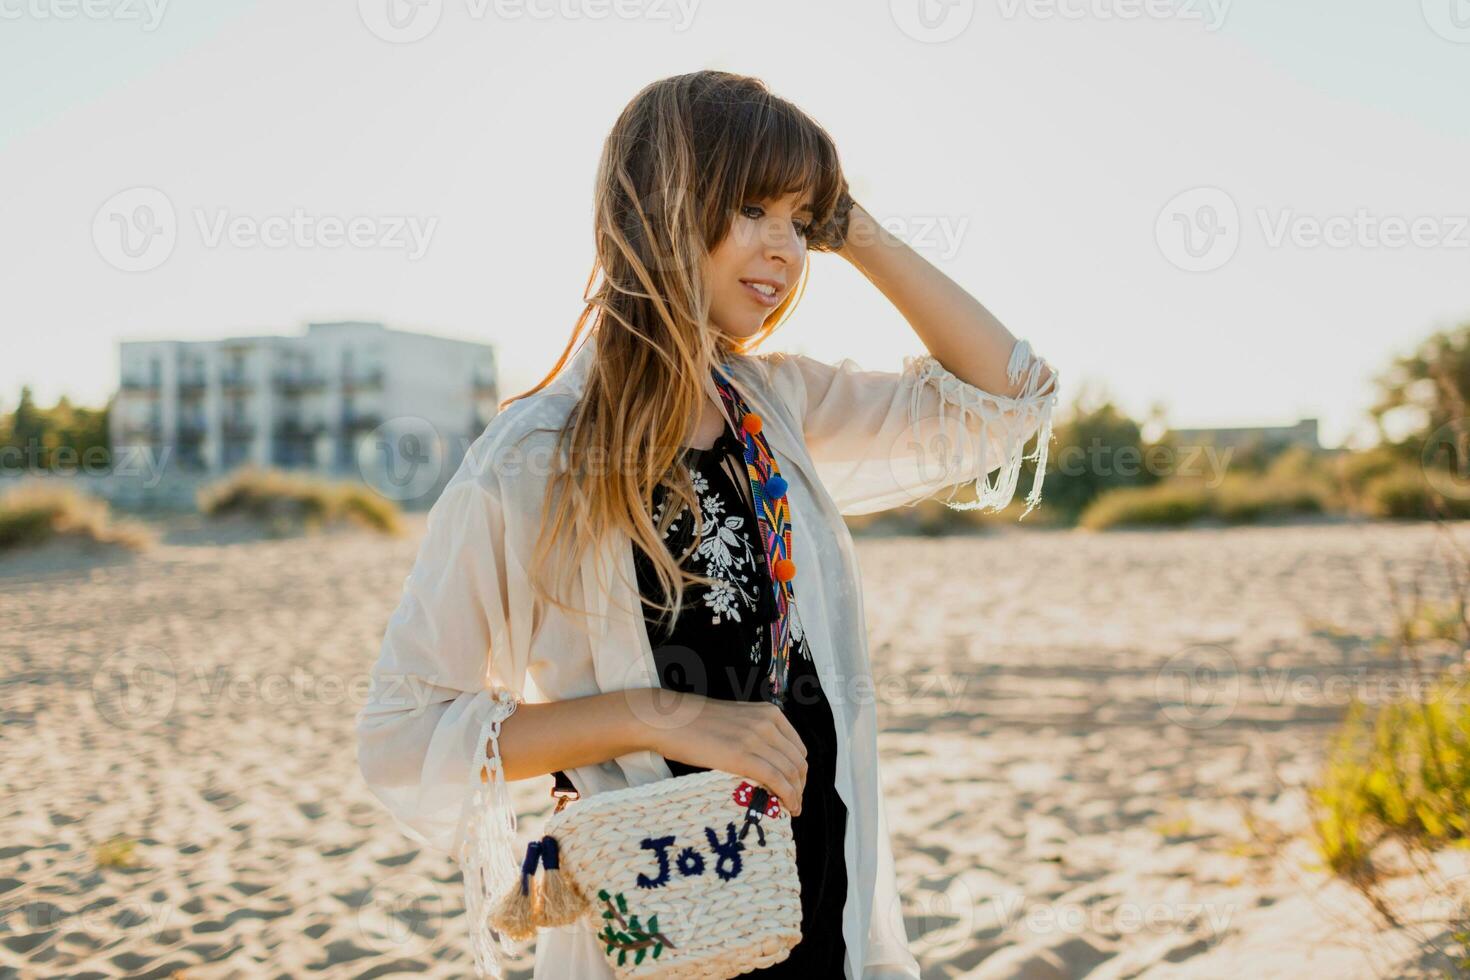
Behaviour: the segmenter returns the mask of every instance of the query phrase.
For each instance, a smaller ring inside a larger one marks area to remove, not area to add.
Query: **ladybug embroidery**
[[[733,800],[743,808],[748,807],[751,802],[755,788],[750,782],[743,782],[734,790]],[[769,801],[764,812],[767,817],[775,818],[779,816],[781,811],[779,798],[773,794],[768,794]]]

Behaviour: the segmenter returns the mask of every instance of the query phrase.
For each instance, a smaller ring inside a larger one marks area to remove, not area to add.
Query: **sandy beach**
[[[1351,690],[1381,692],[1402,672],[1375,645],[1394,625],[1381,574],[1408,575],[1441,552],[1431,525],[1375,523],[1108,533],[1014,529],[971,538],[860,538],[891,824],[911,943],[929,978],[1385,977],[1435,975],[1445,940],[1433,929],[1376,930],[1366,902],[1321,871],[1299,835],[1307,815],[1301,786],[1314,775]],[[0,977],[469,976],[471,970],[457,869],[446,856],[420,851],[401,835],[357,777],[353,723],[384,626],[415,554],[424,516],[413,515],[403,539],[357,531],[283,539],[178,527],[138,558],[50,552],[0,560],[0,656],[4,662],[0,824]],[[514,784],[525,833],[548,811],[550,778]],[[1470,851],[1442,861],[1437,873],[1470,891]],[[1408,876],[1391,886],[1405,906],[1434,902]],[[513,975],[530,977],[529,946]]]

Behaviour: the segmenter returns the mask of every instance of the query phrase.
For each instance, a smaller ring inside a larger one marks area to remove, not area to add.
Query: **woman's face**
[[[813,214],[800,195],[793,193],[779,199],[745,202],[740,206],[724,239],[712,250],[709,263],[712,323],[725,333],[742,338],[757,334],[774,309],[782,303],[799,278],[806,253],[806,236]]]

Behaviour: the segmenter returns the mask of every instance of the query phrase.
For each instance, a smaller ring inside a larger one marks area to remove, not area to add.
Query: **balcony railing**
[[[276,435],[280,438],[290,440],[306,440],[311,439],[327,431],[326,423],[318,420],[309,421],[289,418],[277,421],[275,428]]]
[[[380,413],[370,412],[350,412],[342,414],[342,429],[350,433],[367,432],[381,425],[383,420]]]
[[[381,388],[384,378],[383,372],[380,368],[354,374],[343,375],[342,383],[344,391],[351,391]]]
[[[134,377],[124,377],[121,382],[121,387],[124,391],[157,394],[160,388],[160,382],[154,379]]]
[[[161,421],[154,419],[138,421],[125,421],[122,427],[124,437],[130,439],[145,439],[156,442],[162,440],[162,425]]]
[[[194,376],[180,379],[178,383],[180,397],[190,398],[199,397],[204,391],[207,383],[203,377]]]
[[[323,389],[327,383],[324,376],[315,373],[279,372],[274,375],[275,384],[286,394],[299,394]]]

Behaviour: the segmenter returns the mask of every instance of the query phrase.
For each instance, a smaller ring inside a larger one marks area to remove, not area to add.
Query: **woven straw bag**
[[[616,977],[728,978],[787,959],[801,939],[802,905],[790,815],[780,803],[746,778],[721,770],[708,770],[591,796],[553,815],[546,824],[541,853],[544,862],[547,840],[556,840],[562,891],[574,890],[587,900],[583,915],[597,935]],[[549,866],[543,884],[543,905],[554,904]]]

